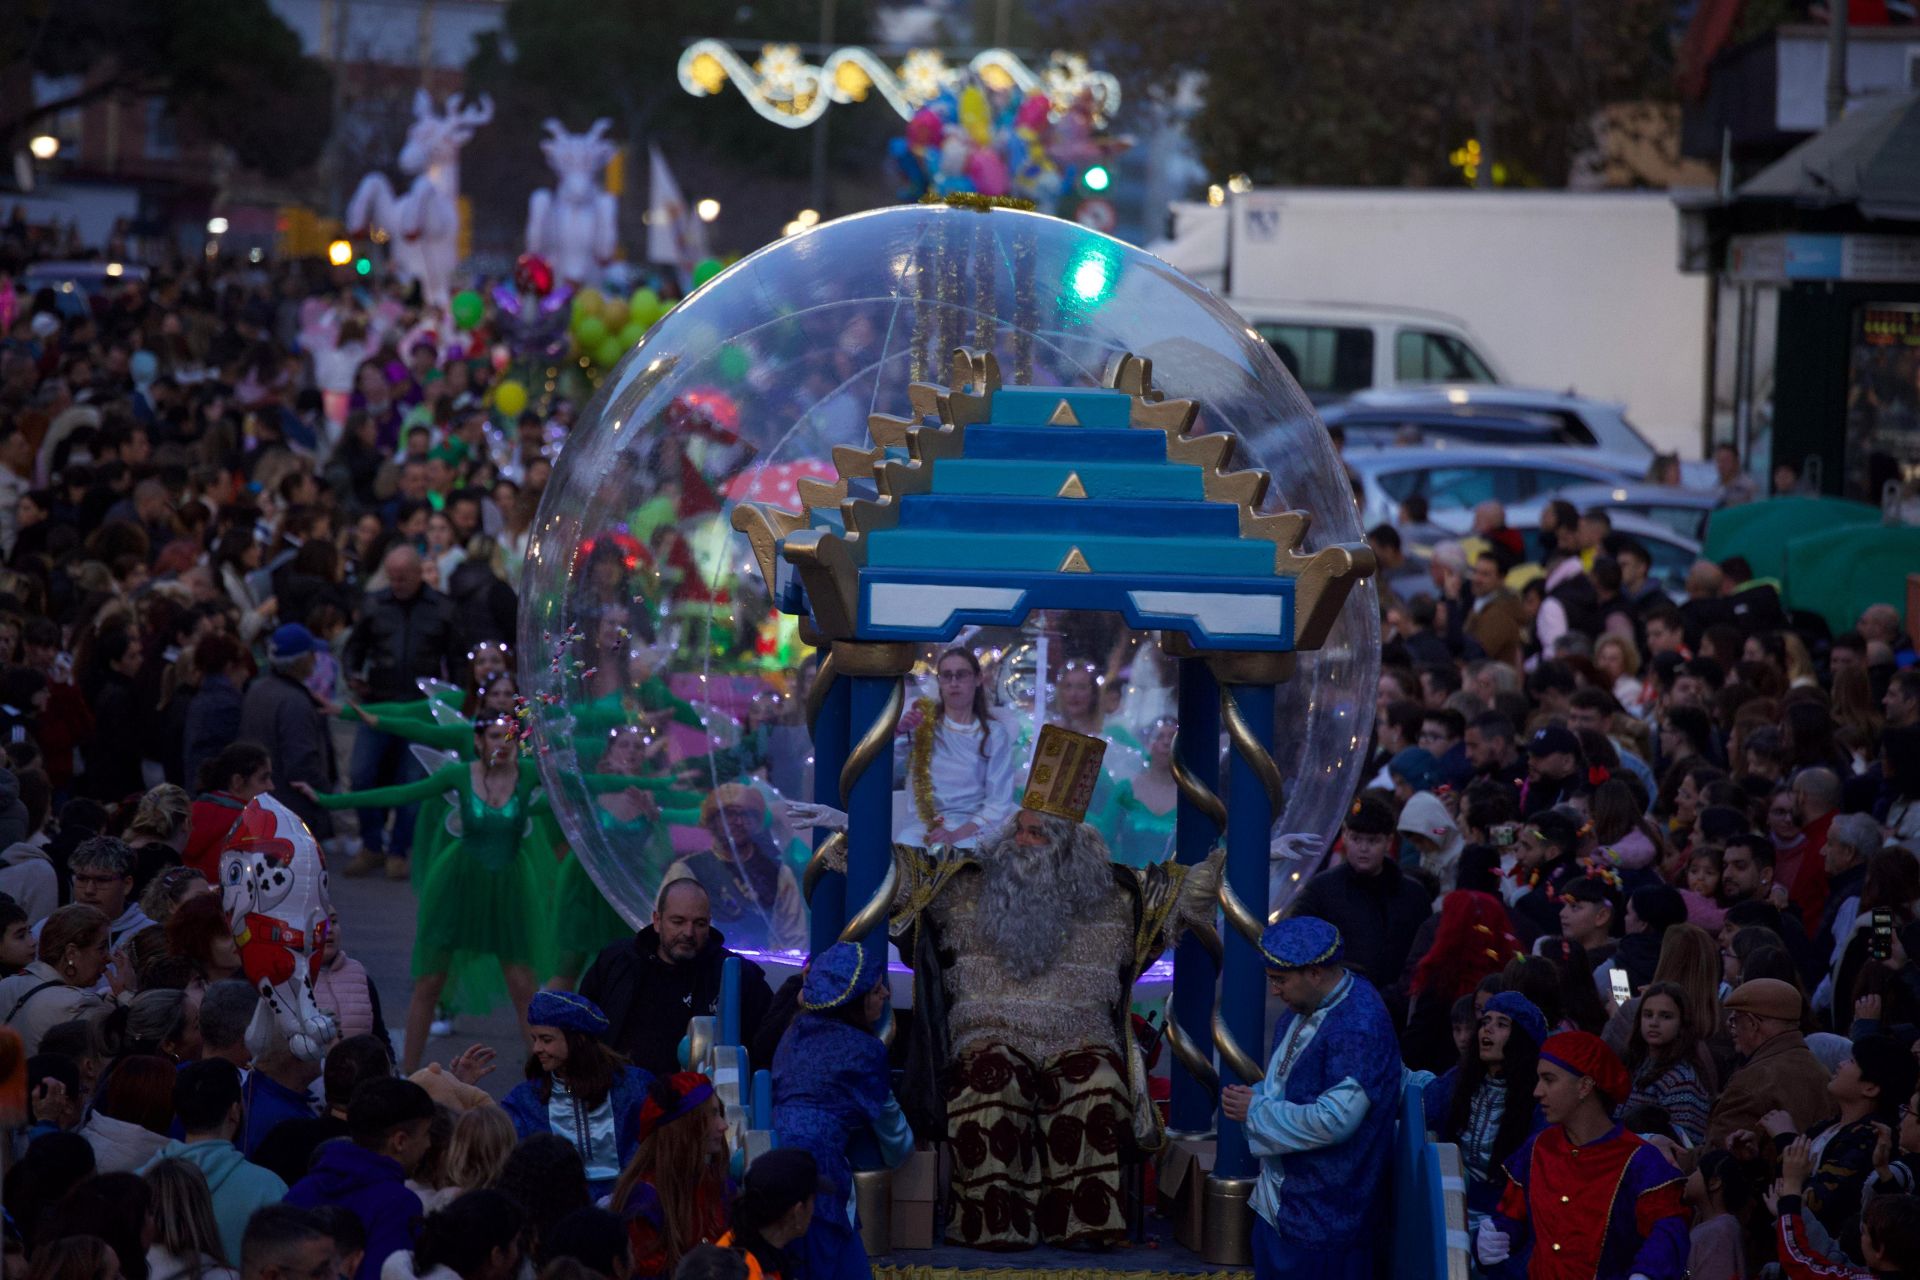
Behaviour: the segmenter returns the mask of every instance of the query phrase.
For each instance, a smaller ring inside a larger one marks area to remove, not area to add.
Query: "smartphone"
[[[1609,969],[1609,976],[1611,995],[1616,1006],[1624,1007],[1631,998],[1630,982],[1627,974],[1616,966]]]
[[[1504,848],[1512,846],[1515,842],[1517,831],[1517,824],[1499,824],[1491,829],[1490,834],[1492,845],[1497,848]]]
[[[1892,956],[1893,928],[1893,919],[1891,909],[1881,908],[1871,912],[1868,942],[1868,953],[1870,958],[1876,960],[1886,960]]]

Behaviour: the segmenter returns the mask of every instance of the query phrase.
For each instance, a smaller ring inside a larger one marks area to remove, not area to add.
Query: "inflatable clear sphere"
[[[742,501],[802,510],[802,488],[836,481],[835,447],[870,448],[869,414],[911,417],[910,383],[949,384],[955,348],[992,351],[1005,386],[1098,387],[1119,355],[1148,357],[1157,390],[1199,403],[1197,428],[1239,436],[1236,464],[1272,473],[1264,510],[1305,510],[1314,517],[1302,551],[1362,539],[1348,480],[1306,398],[1267,345],[1224,303],[1150,254],[1075,224],[1039,214],[923,205],[850,216],[777,241],[738,263],[677,305],[611,373],[573,432],[543,497],[527,557],[521,647],[530,739],[578,868],[627,924],[645,924],[664,880],[690,873],[706,882],[727,945],[760,950],[804,949],[807,925],[798,887],[811,842],[784,822],[784,801],[812,799],[807,693],[820,657],[773,604],[747,539],[729,521]],[[1169,856],[1172,798],[1165,767],[1177,709],[1175,663],[1115,614],[1046,612],[1015,626],[964,630],[955,642],[977,655],[990,712],[1024,754],[1040,720],[1057,720],[1107,737],[1106,777],[1090,814],[1121,859],[1137,865]],[[1351,595],[1331,636],[1280,689],[1275,752],[1288,786],[1279,831],[1331,834],[1354,788],[1369,738],[1378,666],[1377,598],[1370,583]],[[931,649],[909,682],[909,700],[939,698]],[[913,795],[896,775],[896,832],[912,825]],[[747,841],[754,855],[715,860]]]

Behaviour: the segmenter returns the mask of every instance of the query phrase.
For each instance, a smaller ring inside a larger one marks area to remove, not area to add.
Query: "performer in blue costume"
[[[890,1091],[887,1048],[874,1032],[887,1012],[889,996],[883,962],[851,943],[841,942],[816,956],[807,971],[799,1000],[801,1011],[781,1040],[773,1060],[774,1096],[772,1122],[776,1144],[810,1151],[831,1191],[818,1194],[813,1222],[799,1245],[808,1280],[863,1280],[872,1274],[855,1220],[852,1175],[856,1163],[866,1167],[898,1167],[913,1150],[914,1136]]]
[[[1228,1086],[1221,1101],[1225,1115],[1246,1125],[1249,1148],[1262,1162],[1254,1195],[1253,1255],[1257,1280],[1370,1280],[1374,1274],[1379,1205],[1383,1203],[1403,1069],[1391,1018],[1373,987],[1340,965],[1343,943],[1337,928],[1315,917],[1294,917],[1270,926],[1261,937],[1272,992],[1285,1002],[1267,1074],[1258,1087]]]
[[[1475,1254],[1490,1276],[1556,1280],[1681,1280],[1687,1275],[1690,1241],[1681,1173],[1654,1147],[1614,1122],[1611,1113],[1631,1092],[1631,1076],[1600,1037],[1577,1031],[1555,1034],[1542,1045],[1536,1090],[1548,1125],[1505,1162],[1508,1182],[1499,1206],[1475,1236]]]
[[[589,999],[571,992],[541,991],[531,999],[528,1020],[532,1051],[527,1067],[527,1079],[514,1087],[501,1103],[521,1140],[537,1133],[556,1133],[576,1148],[585,1166],[590,1189],[596,1197],[607,1194],[637,1147],[639,1112],[654,1077],[609,1050],[602,1041],[610,1026],[605,1013]]]

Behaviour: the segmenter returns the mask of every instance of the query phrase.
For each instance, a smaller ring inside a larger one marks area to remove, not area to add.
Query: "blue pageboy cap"
[[[1542,1011],[1518,991],[1503,991],[1490,996],[1483,1012],[1501,1014],[1507,1017],[1515,1028],[1527,1036],[1536,1051],[1547,1039],[1547,1025]]]
[[[530,1004],[527,1018],[529,1026],[544,1026],[576,1031],[597,1037],[602,1036],[609,1030],[610,1023],[603,1011],[592,1001],[574,992],[543,990],[536,993]]]
[[[1343,954],[1343,939],[1335,926],[1316,917],[1301,916],[1288,918],[1271,925],[1263,932],[1260,947],[1268,969],[1286,971],[1317,965],[1328,965],[1338,963]]]
[[[874,988],[884,974],[885,960],[868,954],[859,944],[840,941],[813,958],[808,967],[800,997],[801,1008],[814,1012],[825,1012],[840,1008],[864,996]]]

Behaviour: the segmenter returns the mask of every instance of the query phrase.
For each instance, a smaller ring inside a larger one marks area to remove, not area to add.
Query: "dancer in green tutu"
[[[1171,718],[1161,718],[1148,730],[1147,766],[1134,776],[1113,783],[1108,808],[1096,825],[1107,838],[1114,863],[1142,868],[1167,860],[1175,831],[1178,790],[1171,768],[1177,725]]]
[[[600,826],[625,861],[638,865],[641,884],[659,884],[675,859],[669,825],[699,825],[701,793],[669,791],[667,779],[643,776],[655,744],[643,726],[627,725],[611,730],[598,767],[602,778],[628,777],[633,787],[595,796],[595,813]],[[576,853],[561,862],[555,899],[555,933],[557,952],[549,988],[571,990],[587,961],[610,943],[630,938],[635,930],[611,905],[588,874]]]
[[[361,792],[323,795],[302,788],[317,804],[330,809],[411,803],[449,792],[459,816],[459,834],[437,855],[419,887],[412,974],[415,982],[407,1015],[403,1065],[408,1073],[419,1066],[435,1006],[456,963],[485,957],[498,965],[524,1030],[527,1008],[536,987],[536,974],[550,968],[553,945],[550,916],[540,905],[550,901],[558,864],[544,842],[534,837],[531,819],[548,811],[535,765],[519,756],[513,720],[503,717],[481,720],[472,730],[474,761],[452,763],[419,781]],[[623,789],[635,780],[588,777],[589,790]]]

